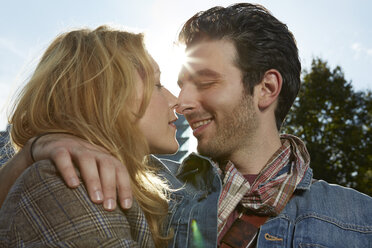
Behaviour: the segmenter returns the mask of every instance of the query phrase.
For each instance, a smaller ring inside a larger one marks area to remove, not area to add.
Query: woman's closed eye
[[[155,86],[159,89],[162,89],[164,87],[161,83],[157,83]]]

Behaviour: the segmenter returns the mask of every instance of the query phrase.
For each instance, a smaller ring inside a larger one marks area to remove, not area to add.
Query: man
[[[175,230],[175,244],[191,247],[201,245],[208,247],[250,247],[256,245],[260,247],[372,247],[372,212],[367,206],[372,204],[372,199],[355,191],[312,179],[312,171],[309,166],[310,158],[303,142],[292,135],[279,135],[280,127],[300,88],[300,74],[301,68],[294,38],[287,26],[276,19],[262,6],[244,3],[233,5],[227,8],[217,7],[198,13],[186,22],[180,33],[180,41],[185,43],[190,62],[181,69],[178,82],[180,89],[178,112],[185,115],[198,141],[198,152],[202,155],[209,157],[214,161],[192,154],[179,166],[169,161],[163,161],[177,178],[177,182],[185,183],[186,192],[194,196],[187,202],[183,201],[175,194],[170,221]],[[97,153],[93,147],[78,148],[77,141],[65,139],[66,147],[58,150],[63,155],[52,155],[67,180],[75,177],[70,159],[82,161],[81,167],[96,162],[100,165],[82,177],[92,179],[86,182],[93,201],[101,202],[103,197],[94,197],[95,193],[103,190],[105,199],[116,197],[108,178],[99,183],[97,170],[118,170],[101,162],[110,158],[103,152]],[[47,151],[61,144],[57,142],[49,144],[50,138],[39,142],[33,152],[37,159],[51,157]],[[131,198],[126,191],[123,198]],[[125,182],[118,182],[124,187]]]

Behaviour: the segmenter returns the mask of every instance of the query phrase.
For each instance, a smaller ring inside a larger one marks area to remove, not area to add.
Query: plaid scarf
[[[291,197],[294,191],[304,176],[306,171],[309,167],[310,157],[304,144],[300,139],[291,135],[285,134],[280,137],[283,145],[276,151],[261,171],[251,186],[242,174],[238,172],[233,163],[229,161],[224,170],[223,187],[219,201],[218,214],[218,228],[219,234],[222,231],[228,217],[232,213],[239,203],[245,208],[259,215],[272,216],[278,215],[283,209]]]

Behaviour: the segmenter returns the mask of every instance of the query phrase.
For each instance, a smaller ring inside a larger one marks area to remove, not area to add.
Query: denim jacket
[[[281,213],[277,216],[269,219],[260,229],[258,236],[257,247],[295,247],[312,248],[333,247],[337,248],[346,247],[372,247],[372,198],[354,190],[336,185],[332,185],[320,180],[315,182],[312,177],[312,170],[308,169],[304,178],[297,187],[293,197]],[[209,159],[192,153],[185,159],[181,165],[173,161],[167,160],[160,160],[167,166],[161,170],[163,175],[176,190],[172,193],[169,211],[169,225],[174,231],[174,238],[168,247],[217,247],[217,218],[218,202],[222,186],[222,182],[215,168]]]

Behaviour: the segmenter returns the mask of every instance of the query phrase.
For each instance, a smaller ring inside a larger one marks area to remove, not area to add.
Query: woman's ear
[[[260,110],[263,110],[267,108],[273,104],[277,99],[280,93],[282,85],[282,77],[279,71],[278,71],[274,69],[269,69],[271,70],[266,71],[262,80],[258,86],[258,106]]]

